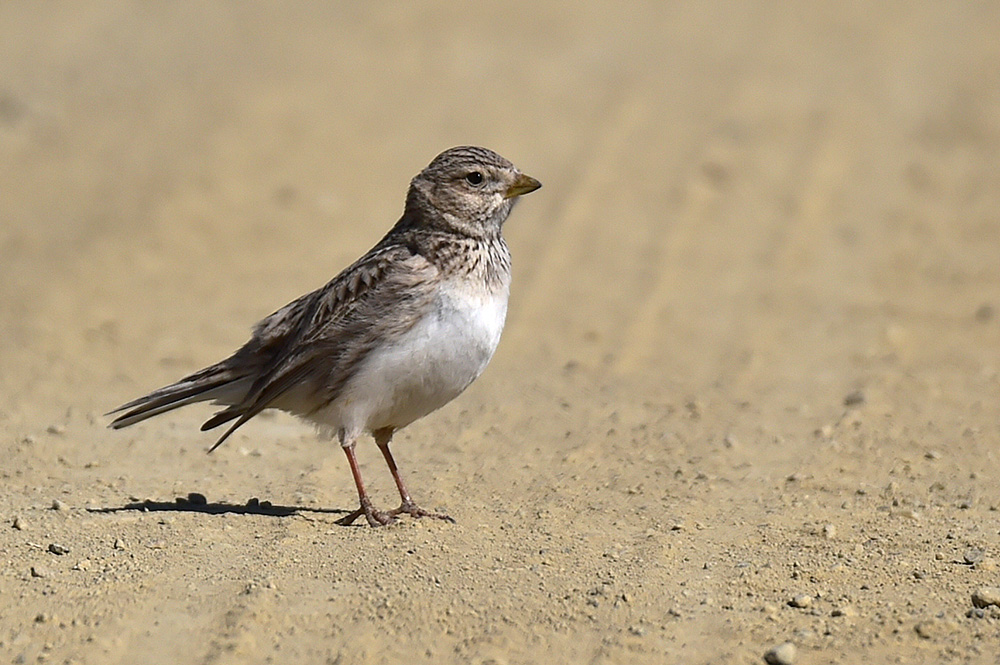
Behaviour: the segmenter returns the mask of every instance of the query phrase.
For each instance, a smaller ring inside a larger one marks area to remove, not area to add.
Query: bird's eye
[[[482,184],[484,180],[483,174],[478,171],[472,171],[465,176],[466,181],[470,184],[474,186],[478,186]]]

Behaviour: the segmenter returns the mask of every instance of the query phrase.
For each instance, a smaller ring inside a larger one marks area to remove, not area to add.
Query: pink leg
[[[386,525],[395,520],[394,515],[381,512],[374,509],[365,489],[354,451],[355,443],[352,441],[342,446],[348,459],[349,465],[359,494],[360,508],[337,520],[335,523],[346,526],[352,524],[361,514],[365,516],[370,526],[374,527]]]
[[[454,519],[445,514],[431,512],[421,508],[414,503],[399,473],[397,466],[389,448],[389,444],[394,431],[391,428],[378,430],[373,433],[376,443],[387,463],[401,497],[401,505],[396,509],[389,511],[388,515],[393,517],[399,514],[404,513],[414,517],[431,517],[446,520],[454,523]]]

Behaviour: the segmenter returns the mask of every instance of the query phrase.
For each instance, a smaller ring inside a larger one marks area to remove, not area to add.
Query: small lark
[[[379,243],[325,286],[286,305],[257,324],[249,341],[229,358],[111,411],[120,414],[109,426],[121,428],[187,404],[206,401],[225,406],[201,426],[203,431],[233,422],[211,450],[223,443],[235,430],[266,408],[280,409],[317,424],[326,435],[337,436],[346,455],[358,492],[361,507],[337,521],[347,526],[363,515],[371,526],[387,525],[402,513],[452,520],[447,515],[428,512],[413,503],[388,446],[395,432],[453,400],[481,374],[496,349],[505,320],[510,284],[510,253],[500,231],[517,198],[542,186],[495,152],[479,147],[457,147],[441,153],[411,181],[402,217]],[[401,506],[387,513],[374,509],[365,489],[354,451],[359,436],[370,431],[392,474],[401,497]]]

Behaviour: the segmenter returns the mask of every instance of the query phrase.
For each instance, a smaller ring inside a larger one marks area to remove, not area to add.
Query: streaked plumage
[[[510,282],[510,254],[500,232],[516,198],[541,186],[492,150],[462,146],[442,153],[411,181],[402,217],[376,246],[323,287],[295,300],[258,323],[249,341],[229,358],[113,410],[120,414],[110,425],[117,429],[187,404],[209,400],[225,407],[203,424],[202,431],[230,424],[213,449],[244,423],[268,407],[300,415],[341,440],[357,485],[361,507],[341,521],[347,524],[363,514],[371,525],[386,524],[402,511],[415,516],[432,515],[413,504],[388,449],[392,433],[449,402],[481,374],[497,345],[505,318]],[[403,502],[399,508],[384,514],[371,508],[353,453],[356,439],[366,432],[372,433],[392,472]]]

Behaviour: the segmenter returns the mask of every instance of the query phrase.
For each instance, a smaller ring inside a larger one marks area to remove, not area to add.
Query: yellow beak
[[[505,200],[529,193],[538,189],[543,185],[537,180],[524,174],[518,174],[513,184],[507,190],[504,196]]]

